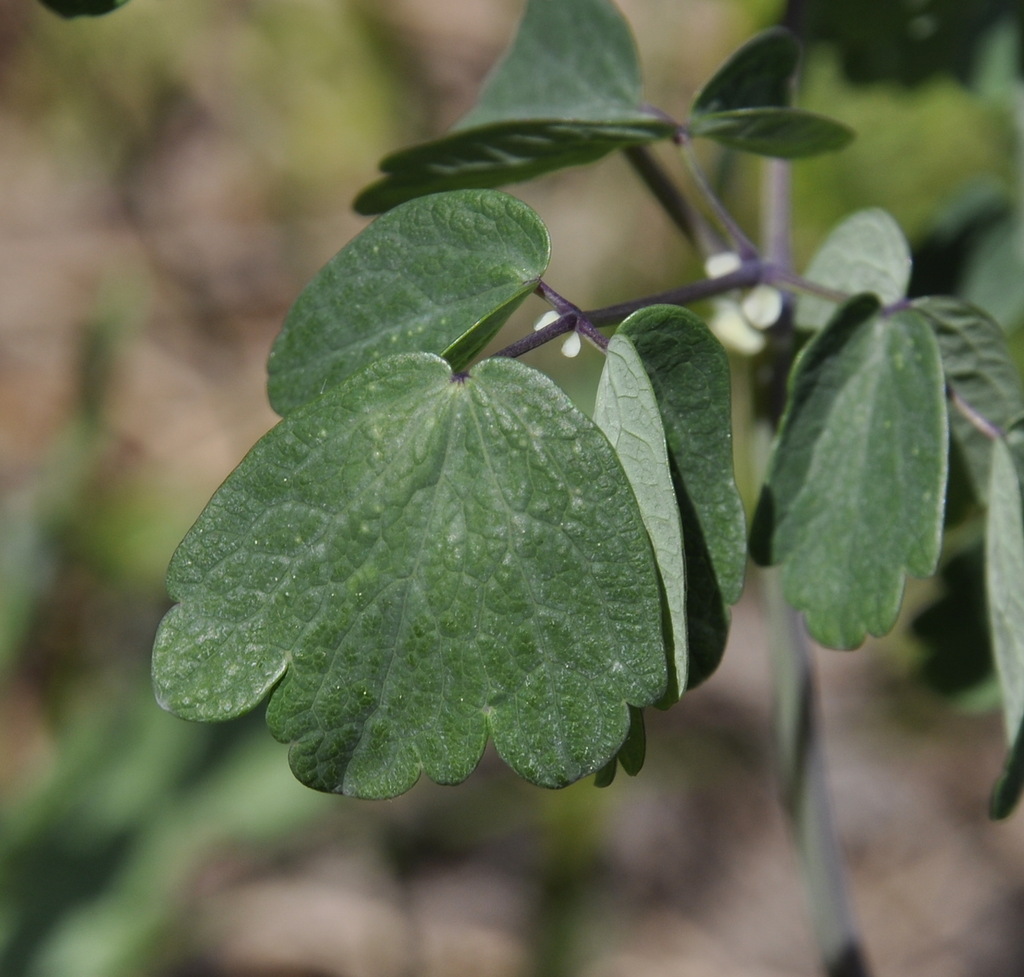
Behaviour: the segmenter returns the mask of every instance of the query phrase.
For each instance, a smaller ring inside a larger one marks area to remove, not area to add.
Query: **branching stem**
[[[703,172],[692,146],[692,141],[684,129],[680,129],[675,140],[680,147],[682,155],[696,187],[732,243],[733,247],[744,261],[756,258],[759,251],[729,212],[711,186]]]
[[[650,151],[644,146],[627,147],[623,152],[627,160],[676,226],[681,230],[685,237],[705,255],[715,253],[725,249],[725,243],[717,232],[708,222],[702,213],[693,207]]]

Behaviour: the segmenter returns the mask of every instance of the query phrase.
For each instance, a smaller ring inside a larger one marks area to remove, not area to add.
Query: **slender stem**
[[[595,346],[602,351],[606,351],[609,344],[609,339],[605,336],[585,317],[582,317],[577,320],[576,330],[580,335],[587,339]]]
[[[1004,431],[996,424],[987,418],[978,411],[957,392],[955,388],[947,384],[947,396],[950,402],[959,413],[966,418],[977,431],[990,440],[996,440],[1004,436]]]
[[[684,160],[697,188],[743,260],[749,260],[758,256],[758,250],[729,212],[711,187],[700,166],[693,149],[691,140],[685,131],[681,130],[677,138]]]
[[[535,331],[504,348],[492,355],[503,357],[516,358],[542,346],[554,339],[572,331],[577,327],[578,319],[578,313],[570,312],[560,316],[558,319],[539,330]]]
[[[725,246],[720,236],[699,211],[692,206],[648,149],[642,146],[632,146],[623,151],[627,160],[660,204],[668,216],[687,238],[694,245],[705,255],[723,250]]]
[[[766,265],[755,259],[744,263],[737,271],[719,277],[704,279],[660,293],[583,313],[586,319],[595,326],[616,324],[634,312],[655,304],[686,305],[739,289],[750,287],[764,281]]]
[[[555,311],[563,316],[571,313],[579,315],[580,311],[578,307],[565,298],[544,281],[540,281],[535,289],[536,293],[550,303]]]
[[[767,266],[765,281],[792,289],[799,292],[817,296],[837,304],[842,304],[851,298],[852,294],[825,286],[799,275],[780,263],[773,261]]]
[[[804,875],[812,921],[827,977],[869,977],[870,973],[847,892],[844,859],[838,838],[827,783],[825,754],[810,645],[798,614],[785,600],[778,570],[765,571],[764,582],[770,623],[776,692],[776,730],[783,806],[790,818]]]
[[[811,646],[799,614],[785,599],[779,570],[765,571],[764,582],[770,627],[776,699],[776,734],[782,803],[791,823],[804,880],[813,927],[826,977],[869,977],[870,972],[848,892],[846,869],[828,788],[824,742],[816,694]],[[791,238],[792,216],[791,174],[788,162],[772,160],[767,163],[764,205],[765,250],[777,281],[793,285]],[[781,318],[772,331],[776,351],[769,381],[770,417],[774,427],[778,426],[786,400],[785,387],[794,354],[794,296],[786,294]],[[783,22],[799,30],[804,10],[801,0],[789,0]]]

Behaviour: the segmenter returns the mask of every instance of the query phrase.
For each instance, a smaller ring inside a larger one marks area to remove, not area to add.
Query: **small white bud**
[[[752,327],[736,302],[729,300],[719,300],[714,303],[714,312],[709,323],[710,327],[719,340],[728,348],[743,354],[754,355],[761,351],[765,345],[764,335]]]
[[[534,332],[539,331],[554,322],[560,318],[560,314],[553,310],[549,310],[538,318],[533,327]]]
[[[760,329],[768,328],[776,323],[781,315],[783,308],[783,299],[779,290],[769,285],[762,284],[756,286],[748,292],[742,301],[742,312],[750,324]]]
[[[738,253],[726,251],[709,256],[705,262],[705,272],[709,278],[719,278],[739,270],[742,265],[742,261]]]
[[[562,355],[570,358],[574,358],[580,353],[581,347],[581,340],[579,334],[574,331],[568,335],[563,344],[561,349]]]

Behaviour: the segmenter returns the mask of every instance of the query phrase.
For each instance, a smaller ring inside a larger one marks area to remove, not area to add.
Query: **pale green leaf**
[[[746,559],[746,527],[742,505],[735,482],[732,453],[730,373],[727,354],[705,324],[689,310],[673,306],[651,306],[630,316],[616,333],[629,339],[640,357],[656,395],[667,442],[683,530],[687,590],[688,662],[687,685],[691,687],[712,673],[720,661],[728,631],[728,605],[737,601],[742,590]]]
[[[1004,331],[986,313],[958,299],[943,297],[930,297],[914,301],[914,307],[926,316],[937,336],[947,383],[954,397],[950,410],[951,430],[961,450],[975,497],[983,503],[987,498],[992,442],[976,425],[979,420],[997,429],[1006,429],[1014,419],[1024,411],[1024,393],[1019,372],[1011,357]]]
[[[893,304],[905,296],[910,277],[912,260],[909,246],[897,222],[884,209],[873,208],[854,212],[832,230],[812,259],[803,275],[808,280],[849,296],[864,293],[875,294],[883,305]],[[796,324],[807,329],[821,329],[836,312],[836,303],[811,295],[800,295],[796,309]]]
[[[529,207],[513,197],[495,190],[454,191],[412,201],[380,217],[342,249],[310,282],[292,306],[269,360],[269,392],[272,405],[282,416],[385,354],[420,351],[444,354],[456,371],[464,368],[537,284],[549,261],[550,241],[542,221]]]
[[[626,335],[619,333],[611,339],[596,396],[594,420],[611,442],[629,479],[652,544],[659,569],[669,616],[672,643],[667,696],[678,699],[687,685],[686,583],[683,534],[673,486],[663,426],[655,393],[635,347]]]
[[[754,520],[751,551],[762,564],[782,563],[784,593],[793,606],[804,612],[811,635],[827,646],[846,649],[860,644],[868,634],[881,635],[894,625],[901,601],[905,574],[928,576],[934,571],[940,550],[947,462],[947,423],[943,376],[936,340],[924,316],[909,310],[884,318],[874,297],[860,296],[841,308],[832,322],[807,345],[793,372],[789,399]]]
[[[990,629],[994,655],[1002,693],[1004,718],[1010,750],[1003,775],[997,784],[992,798],[992,817],[999,818],[1009,815],[1019,800],[1024,783],[1024,587],[1024,514],[1019,477],[1009,448],[1001,439],[993,442],[986,534],[986,588]]]
[[[477,105],[443,138],[394,154],[381,162],[384,178],[361,193],[355,204],[360,213],[375,213],[422,194],[463,187],[490,187],[525,180],[559,168],[591,162],[616,149],[672,136],[677,127],[671,120],[644,106],[639,63],[628,23],[609,0],[530,0],[513,44],[486,83]]]
[[[547,787],[561,786],[600,769],[619,751],[630,727],[629,705],[642,706],[660,699],[667,685],[659,584],[648,537],[625,475],[608,441],[548,378],[514,360],[490,359],[459,377],[438,356],[408,354],[383,360],[291,414],[259,442],[224,484],[176,553],[168,578],[176,606],[161,624],[154,655],[154,681],[162,704],[188,719],[227,719],[248,711],[272,690],[267,719],[274,736],[291,744],[290,761],[298,779],[318,789],[371,797],[393,796],[409,788],[422,771],[439,783],[459,783],[473,770],[490,733],[500,754],[523,777]]]

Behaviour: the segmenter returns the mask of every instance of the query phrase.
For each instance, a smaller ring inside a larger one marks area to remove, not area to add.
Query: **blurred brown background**
[[[800,977],[818,972],[796,865],[776,800],[771,757],[771,690],[755,579],[737,613],[724,668],[671,712],[650,717],[649,761],[638,779],[548,793],[519,782],[493,756],[459,789],[423,784],[391,803],[318,796],[297,784],[258,716],[216,728],[188,725],[158,710],[148,687],[149,644],[166,605],[162,576],[171,552],[213,490],[275,418],[265,400],[265,357],[289,305],[310,275],[365,223],[349,207],[385,152],[441,131],[470,105],[481,77],[508,40],[521,5],[513,0],[140,0],[103,19],[64,22],[30,0],[0,0],[0,972],[7,977],[377,977],[546,974]],[[820,659],[832,784],[869,952],[880,975],[1003,977],[1024,972],[1024,818],[991,825],[984,810],[1004,749],[999,717],[956,711],[914,681],[915,646],[905,639]],[[916,243],[933,228],[938,207],[972,179],[1013,185],[1013,128],[1008,113],[947,77],[908,90],[886,83],[853,89],[824,49],[810,59],[806,100],[861,130],[851,151],[797,167],[797,252],[805,259],[831,223],[858,206],[888,207]],[[585,308],[668,287],[696,274],[698,264],[619,158],[515,188],[550,224],[555,254],[548,281]],[[621,0],[639,39],[651,102],[682,117],[690,94],[732,48],[779,15],[768,0]],[[744,161],[732,175],[730,204],[756,228],[758,169]],[[589,377],[548,354],[536,355],[586,404]],[[930,594],[923,584],[910,589],[909,616]],[[541,307],[530,305],[507,329],[522,331]]]

